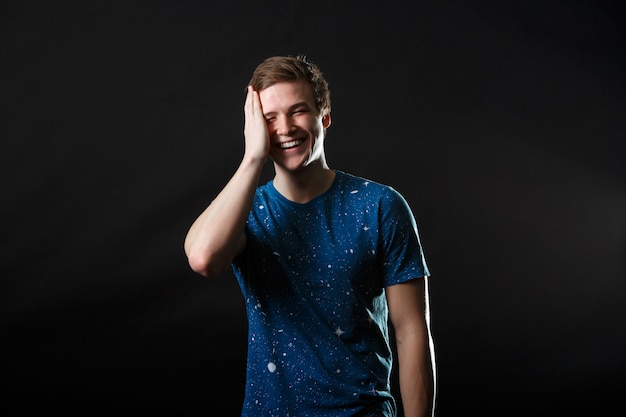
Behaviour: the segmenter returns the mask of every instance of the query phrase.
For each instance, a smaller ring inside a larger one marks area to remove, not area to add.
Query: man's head
[[[303,56],[292,57],[290,56],[275,56],[265,59],[262,63],[258,65],[253,74],[249,84],[255,90],[259,92],[279,82],[303,80],[307,81],[312,87],[318,111],[322,117],[330,113],[331,108],[330,101],[330,93],[328,84],[318,66],[310,62]]]

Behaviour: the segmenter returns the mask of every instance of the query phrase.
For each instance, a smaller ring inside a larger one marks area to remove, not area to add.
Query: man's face
[[[317,109],[311,85],[303,80],[291,82],[280,82],[262,90],[259,94],[264,115],[266,119],[270,138],[270,155],[275,164],[279,167],[291,171],[296,171],[323,157],[323,145],[324,129],[330,125],[330,115],[321,116]]]

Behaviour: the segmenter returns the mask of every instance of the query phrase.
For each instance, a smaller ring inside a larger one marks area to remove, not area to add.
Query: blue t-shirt
[[[245,300],[248,320],[248,351],[246,388],[242,416],[328,416],[375,415],[395,415],[396,405],[390,391],[392,357],[388,336],[388,313],[384,287],[429,275],[414,218],[404,198],[394,188],[335,170],[336,177],[328,191],[305,204],[294,203],[277,192],[271,181],[257,189],[245,231],[247,242],[244,252],[234,260],[233,269]]]

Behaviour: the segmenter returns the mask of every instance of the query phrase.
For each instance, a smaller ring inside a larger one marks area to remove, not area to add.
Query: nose
[[[276,121],[276,133],[279,135],[287,135],[291,132],[293,128],[293,124],[291,118],[285,115],[278,117]]]

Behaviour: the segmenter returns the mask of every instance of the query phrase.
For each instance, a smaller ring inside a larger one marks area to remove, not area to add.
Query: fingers
[[[256,93],[250,85],[247,89],[247,94],[244,106],[244,111],[246,123],[251,123],[255,119],[256,113],[256,108],[258,107],[257,103],[258,97],[258,93]]]
[[[251,125],[249,126],[257,125],[257,126],[262,124],[264,130],[266,130],[266,122],[265,117],[263,113],[259,93],[252,88],[254,87],[248,86],[248,91],[244,108],[246,125]]]
[[[248,85],[246,98],[244,106],[244,112],[246,119],[246,121],[250,119],[252,115],[252,111],[253,91],[251,86],[249,86]]]
[[[244,106],[245,121],[244,130],[244,134],[246,142],[246,153],[255,158],[266,160],[269,152],[269,138],[266,120],[263,114],[260,98],[258,92],[254,90],[252,86],[248,86],[246,100]]]
[[[251,112],[250,115],[253,116],[262,116],[262,109],[259,94],[258,92],[254,90],[252,86],[247,86],[247,93],[245,107]]]
[[[248,86],[247,89],[246,99],[244,105],[244,110],[248,108],[250,104],[251,88],[251,86]]]

